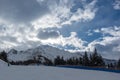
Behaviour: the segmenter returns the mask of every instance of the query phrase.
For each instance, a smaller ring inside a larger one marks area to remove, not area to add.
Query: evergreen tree
[[[83,57],[83,61],[82,61],[84,66],[89,66],[89,60],[87,52],[85,50],[85,53]]]
[[[120,70],[120,58],[117,63],[117,68],[119,68]]]
[[[97,59],[97,66],[105,66],[105,62],[103,60],[102,56],[100,54]]]
[[[112,63],[108,64],[108,66],[109,69],[114,69],[115,67],[116,66]]]
[[[8,54],[4,51],[3,50],[0,54],[0,59],[5,60],[3,61],[8,62],[7,55]]]
[[[67,61],[68,66],[69,65],[73,65],[74,63],[72,58],[69,58]]]
[[[94,51],[94,52],[91,57],[91,65],[93,66],[97,66],[98,65],[97,60],[98,62],[98,55],[96,47]]]
[[[113,68],[114,67],[113,63],[110,63],[110,67]]]
[[[76,61],[74,57],[72,59],[72,65],[76,65]]]
[[[95,48],[94,52],[91,56],[90,54],[90,65],[93,66],[104,66],[105,64],[101,55],[98,55],[97,49]]]
[[[66,62],[63,57],[63,55],[60,59],[60,63],[61,65],[65,65],[66,63]]]
[[[57,65],[59,65],[60,61],[59,63],[60,59],[60,56],[57,56],[54,60],[54,64]]]
[[[79,61],[77,57],[75,60],[75,65],[79,65]]]
[[[66,63],[66,62],[63,57],[57,56],[54,60],[54,65],[65,65]]]
[[[93,55],[91,54],[90,54],[90,66],[93,66],[93,61],[92,63],[93,59]]]
[[[82,65],[83,65],[82,57],[80,57],[79,60],[79,64]]]

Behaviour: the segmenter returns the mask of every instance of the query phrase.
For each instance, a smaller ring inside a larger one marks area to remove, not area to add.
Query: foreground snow
[[[78,69],[61,68],[57,67],[41,66],[9,66],[11,67],[3,66],[5,67],[1,66],[0,67],[0,80],[120,80],[120,74],[116,73],[105,72],[99,71],[86,70]]]

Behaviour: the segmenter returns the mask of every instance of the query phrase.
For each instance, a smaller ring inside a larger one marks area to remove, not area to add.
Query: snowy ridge
[[[57,48],[50,46],[46,45],[42,45],[35,48],[33,48],[23,51],[18,51],[14,49],[11,49],[8,53],[8,60],[13,61],[24,61],[30,59],[36,58],[38,56],[42,56],[47,58],[53,61],[53,59],[57,57],[58,55],[62,57],[63,55],[64,59],[67,59],[73,57],[81,57],[82,55],[78,53],[71,53],[67,51],[61,50]]]

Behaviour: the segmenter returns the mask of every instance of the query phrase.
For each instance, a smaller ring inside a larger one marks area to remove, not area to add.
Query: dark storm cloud
[[[48,31],[40,30],[37,36],[38,38],[43,39],[56,38],[60,36],[60,33],[57,31],[55,31],[51,30],[53,31]]]
[[[49,11],[48,7],[44,4],[40,4],[35,0],[0,0],[0,18],[4,19],[8,21],[22,22],[26,22],[29,21],[29,22],[43,15]]]

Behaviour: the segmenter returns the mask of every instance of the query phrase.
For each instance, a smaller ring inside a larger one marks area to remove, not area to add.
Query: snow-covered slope
[[[4,67],[7,66],[7,63],[0,59],[0,67]]]
[[[45,57],[48,57],[51,56],[51,57],[54,57],[54,58],[57,57],[58,55],[62,57],[63,56],[66,59],[71,57],[79,57],[83,55],[77,53],[71,53],[67,51],[64,51],[64,50],[60,50],[61,49],[55,48],[55,47],[51,47],[52,46],[44,45],[44,46],[39,46],[38,48],[40,48],[41,47],[44,50],[44,53],[47,53],[45,55],[47,54],[48,56]],[[49,55],[48,54],[49,54]]]
[[[105,72],[99,71],[86,70],[78,69],[64,68],[43,66],[12,66],[8,67],[0,67],[0,80],[120,80],[120,74],[118,73]]]
[[[24,51],[18,51],[14,49],[11,49],[8,53],[8,59],[11,61],[22,61],[30,59],[34,59],[32,58],[39,56],[43,56],[51,60],[52,60],[59,55],[60,56],[62,57],[63,55],[64,59],[66,59],[72,57],[80,57],[81,55],[77,53],[71,53],[67,51],[61,50],[57,48],[51,46],[45,45],[41,45],[41,46],[34,48],[29,49]]]

